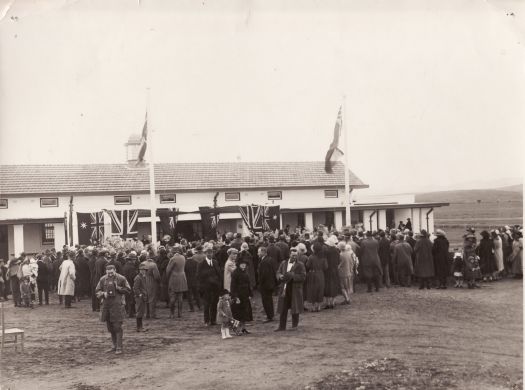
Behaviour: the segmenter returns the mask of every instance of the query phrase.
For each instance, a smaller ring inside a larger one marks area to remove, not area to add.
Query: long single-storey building
[[[198,211],[201,206],[212,207],[216,196],[217,206],[280,205],[281,228],[288,224],[292,230],[299,226],[311,229],[321,224],[338,228],[346,225],[344,207],[344,165],[337,162],[331,175],[324,172],[324,161],[312,162],[246,162],[224,163],[161,163],[155,165],[156,208],[176,208],[183,213],[178,216],[177,232],[201,232],[201,217]],[[61,249],[66,242],[66,215],[72,215],[73,244],[78,242],[78,231],[76,213],[89,213],[112,210],[150,209],[149,167],[135,165],[136,154],[130,153],[127,164],[47,165],[0,165],[0,258],[10,258],[23,252],[34,253],[50,248]],[[411,217],[413,229],[417,231],[423,228],[433,231],[433,210],[448,203],[415,203],[413,196],[378,198],[372,203],[353,202],[351,209],[351,224],[362,223],[367,230],[390,227]],[[221,213],[217,231],[222,232],[248,232],[239,212]],[[150,216],[142,211],[136,224],[138,238],[150,233]],[[350,171],[350,191],[369,187]],[[112,235],[110,218],[104,218],[105,237]],[[159,224],[158,235],[163,234]]]

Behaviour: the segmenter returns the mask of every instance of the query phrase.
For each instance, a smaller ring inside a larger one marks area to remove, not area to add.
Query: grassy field
[[[501,189],[448,191],[418,194],[416,196],[416,202],[449,202],[451,206],[438,208],[434,210],[435,229],[440,228],[446,231],[452,248],[460,247],[462,243],[462,237],[467,226],[474,226],[477,232],[486,229],[493,229],[508,225],[523,224],[523,193],[521,187],[516,186],[510,189],[502,190]]]

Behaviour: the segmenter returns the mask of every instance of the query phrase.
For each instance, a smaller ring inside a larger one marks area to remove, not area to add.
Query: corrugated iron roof
[[[211,163],[160,163],[155,165],[155,186],[157,192],[178,191],[196,191],[228,189],[265,189],[339,187],[344,185],[344,165],[339,162],[335,164],[332,175],[324,172],[324,161],[314,162],[233,162]],[[99,193],[132,193],[149,191],[149,172],[147,167],[134,167],[127,164],[93,164],[75,165],[0,165],[0,195],[44,194]],[[364,188],[368,187],[350,170],[350,185],[354,188]]]

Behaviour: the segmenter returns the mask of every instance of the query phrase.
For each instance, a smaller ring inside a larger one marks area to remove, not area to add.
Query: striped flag
[[[341,133],[342,123],[342,107],[340,107],[335,125],[334,132],[333,140],[326,154],[325,159],[325,173],[333,173],[333,169],[334,162],[338,160],[344,153],[339,149],[339,141]]]
[[[137,165],[142,162],[143,162],[147,147],[147,132],[148,134],[147,125],[147,111],[146,113],[145,122],[143,128],[141,138],[141,142],[138,156],[137,161]]]
[[[111,221],[112,234],[120,236],[124,239],[129,238],[136,237],[138,233],[137,229],[138,210],[106,210],[110,217]]]

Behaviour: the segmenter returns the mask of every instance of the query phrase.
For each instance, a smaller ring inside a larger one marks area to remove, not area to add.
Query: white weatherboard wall
[[[318,208],[343,207],[343,198],[324,198],[324,189],[284,189],[282,193],[282,200],[268,200],[266,190],[240,191],[240,201],[225,201],[225,191],[219,193],[217,207],[253,204],[268,205],[279,205],[283,208]],[[69,212],[69,196],[58,196],[59,203],[58,207],[40,208],[40,197],[7,197],[9,201],[9,209],[0,209],[0,220],[44,218],[63,218],[65,212]],[[136,209],[150,209],[149,194],[132,194],[132,205],[115,205],[113,195],[81,195],[73,197],[73,212],[94,212],[103,209],[115,210]],[[211,191],[207,192],[190,192],[176,193],[177,203],[161,204],[159,194],[156,194],[156,208],[176,207],[183,211],[198,211],[199,206],[213,206],[213,199],[216,192]],[[228,192],[239,192],[233,190]],[[343,190],[341,188],[340,196]]]

